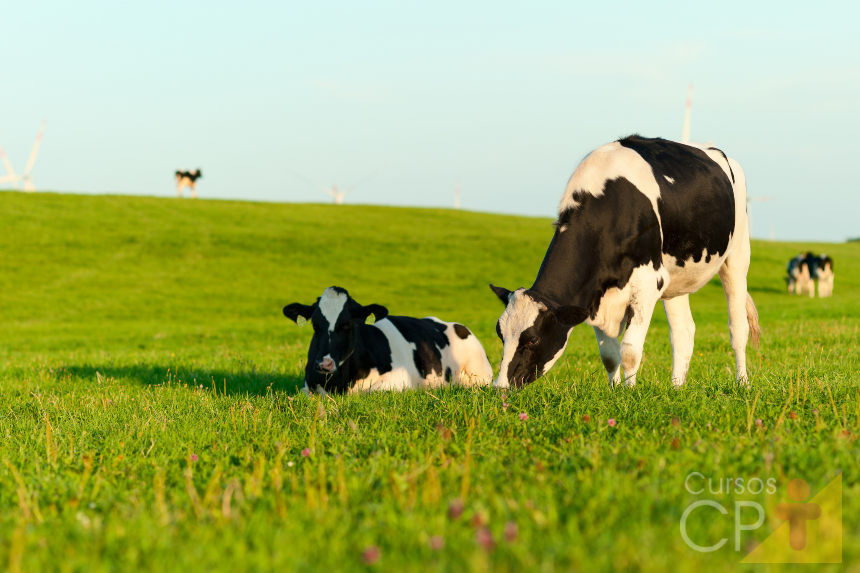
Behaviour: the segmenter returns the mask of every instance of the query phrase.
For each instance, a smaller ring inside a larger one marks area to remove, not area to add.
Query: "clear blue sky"
[[[714,142],[745,167],[751,196],[774,196],[774,201],[752,205],[754,236],[791,239],[840,241],[859,234],[860,188],[856,167],[860,153],[860,2],[815,2],[362,2],[27,2],[3,2],[3,87],[0,93],[0,142],[20,172],[43,116],[49,121],[33,178],[40,190],[172,196],[174,169],[202,167],[201,196],[299,202],[327,201],[325,196],[291,176],[294,171],[318,183],[345,186],[373,172],[379,173],[349,196],[346,202],[433,206],[452,206],[454,184],[460,182],[464,209],[553,217],[567,178],[582,157],[595,147],[631,132],[680,139],[687,84],[695,83],[691,139]]]

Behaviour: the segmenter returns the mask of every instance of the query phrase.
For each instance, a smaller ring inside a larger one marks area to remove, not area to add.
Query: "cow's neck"
[[[367,338],[364,331],[368,326],[361,324],[355,325],[355,341],[352,354],[346,359],[341,367],[345,369],[346,375],[352,383],[362,378],[365,371],[373,366],[370,362],[371,357],[366,348],[364,342]]]
[[[529,291],[550,303],[561,306],[566,305],[574,305],[586,308],[590,308],[596,289],[593,267],[598,253],[588,252],[587,241],[581,241],[573,227],[562,232],[556,231],[548,248],[534,284]]]

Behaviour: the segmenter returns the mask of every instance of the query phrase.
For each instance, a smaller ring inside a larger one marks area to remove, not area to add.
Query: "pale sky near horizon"
[[[328,198],[294,176],[341,187],[375,174],[345,199],[347,203],[450,207],[457,182],[465,209],[551,217],[574,166],[593,148],[629,133],[680,139],[688,83],[694,83],[691,139],[713,142],[745,167],[750,195],[774,200],[751,205],[755,238],[837,241],[859,236],[860,187],[855,167],[860,149],[854,137],[860,127],[860,2],[729,2],[713,3],[667,2],[303,2],[35,2],[2,2],[4,83],[0,96],[0,142],[18,171],[23,170],[42,117],[49,120],[33,175],[38,189],[68,192],[175,196],[173,170],[202,168],[201,197],[293,202],[328,202]]]

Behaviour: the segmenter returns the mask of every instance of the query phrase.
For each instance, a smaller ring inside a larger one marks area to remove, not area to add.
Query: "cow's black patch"
[[[530,383],[544,374],[546,367],[566,344],[572,326],[559,323],[552,312],[548,311],[540,313],[532,326],[523,331],[517,343],[517,351],[508,366],[507,374],[509,383],[514,387],[519,388]]]
[[[726,252],[734,229],[736,209],[733,186],[724,170],[701,149],[658,138],[654,139],[632,136],[619,140],[620,144],[635,151],[650,165],[660,191],[660,197],[657,202],[663,233],[662,252],[673,256],[677,261],[678,266],[684,266],[684,261],[691,259],[697,263],[706,255],[722,256]],[[664,176],[672,178],[675,182],[670,184]]]
[[[200,169],[193,172],[189,171],[185,171],[179,170],[176,171],[175,175],[180,178],[188,178],[191,182],[195,182],[197,179],[202,178],[202,173]]]
[[[658,291],[663,289],[664,281],[662,277],[658,277],[657,282],[657,287]]]
[[[445,380],[450,384],[453,380],[452,371],[450,367],[446,367],[445,372]]]
[[[727,166],[731,175],[732,184],[733,183],[735,183],[735,179],[731,165],[727,156],[723,151],[715,147],[710,147],[707,149],[719,152],[722,155],[726,161]]]
[[[319,385],[329,392],[340,393],[348,391],[356,380],[366,378],[374,368],[381,375],[392,371],[392,361],[391,350],[388,340],[379,328],[373,325],[356,324],[353,328],[350,339],[337,356],[331,348],[322,349],[323,336],[317,333],[311,340],[305,374],[306,384],[313,390]],[[336,359],[345,356],[344,361],[334,373],[324,373],[317,370],[316,365],[317,359],[326,354],[332,354]]]
[[[657,270],[662,263],[660,225],[651,203],[630,181],[623,177],[605,182],[603,195],[596,197],[584,191],[574,197],[580,205],[576,208],[567,210],[559,216],[559,223],[541,266],[534,284],[529,291],[538,300],[545,300],[549,308],[562,305],[574,305],[586,309],[591,317],[595,317],[603,294],[611,287],[624,288],[635,268],[650,263]],[[563,233],[559,230],[563,224],[568,227]]]
[[[415,349],[413,353],[416,368],[424,378],[433,373],[441,377],[443,373],[441,354],[440,350],[448,346],[450,342],[445,334],[447,324],[441,324],[431,319],[420,319],[399,316],[395,317],[387,317],[407,341],[415,345]]]
[[[471,334],[470,330],[466,327],[458,323],[455,323],[453,328],[458,337],[464,340],[468,338]]]
[[[821,259],[812,252],[807,252],[805,257],[801,263],[801,269],[805,265],[808,270],[809,276],[814,279],[818,279],[819,275]]]

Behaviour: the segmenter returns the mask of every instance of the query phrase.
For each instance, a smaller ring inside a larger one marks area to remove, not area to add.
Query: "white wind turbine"
[[[19,182],[23,182],[23,191],[36,192],[32,177],[32,169],[37,157],[46,123],[46,120],[43,120],[24,171],[20,176],[16,174],[5,152],[0,147],[0,160],[4,165],[7,172],[6,176],[0,178],[0,183],[11,182],[13,189],[19,189]]]
[[[690,123],[691,111],[693,88],[693,84],[691,83],[688,90],[688,95],[686,103],[684,121],[682,136],[681,142],[685,144],[689,143],[690,131]]]
[[[337,184],[334,184],[330,187],[326,187],[315,183],[296,173],[293,173],[294,177],[330,196],[332,199],[334,204],[339,205],[343,204],[344,197],[360,185],[372,178],[376,174],[372,174],[356,182],[346,189],[339,189]]]
[[[753,224],[752,211],[750,207],[750,203],[761,202],[766,202],[771,201],[775,199],[775,197],[769,196],[759,196],[753,197],[747,196],[747,208],[749,231],[750,238],[752,238],[753,230]],[[771,228],[771,233],[770,240],[774,240],[773,237],[773,232]]]

